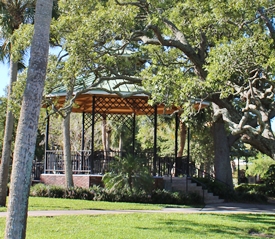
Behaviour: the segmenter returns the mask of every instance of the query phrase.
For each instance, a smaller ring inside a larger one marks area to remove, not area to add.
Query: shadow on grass
[[[158,224],[162,227],[169,233],[177,234],[181,238],[189,238],[194,236],[196,238],[254,238],[258,235],[262,237],[275,238],[274,215],[263,215],[241,214],[220,215],[214,214],[190,214],[188,215],[178,216],[178,219],[170,219],[166,217],[158,221]],[[145,230],[152,230],[157,231],[160,226],[155,226],[151,228],[147,227],[138,229]],[[250,232],[258,232],[256,233],[252,233]]]

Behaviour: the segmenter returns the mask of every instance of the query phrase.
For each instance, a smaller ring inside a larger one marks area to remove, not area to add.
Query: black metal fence
[[[126,152],[114,151],[96,151],[93,153],[87,149],[83,151],[71,151],[72,166],[73,174],[95,174],[102,175],[106,172],[110,170],[111,164],[113,160],[117,157],[122,157],[126,155]],[[191,171],[193,167],[190,167],[187,157],[176,158],[172,156],[163,157],[157,156],[155,163],[154,160],[154,154],[151,152],[140,152],[133,154],[137,157],[146,159],[144,166],[148,167],[149,171],[154,175],[159,176],[178,176],[188,174],[188,171]],[[47,150],[45,160],[42,162],[34,162],[33,167],[32,173],[32,177],[35,181],[39,179],[41,173],[50,174],[65,174],[64,159],[64,154],[62,150]],[[187,164],[189,164],[189,167],[187,171]]]
[[[92,155],[92,151],[74,151],[71,153],[73,174],[103,174],[110,169],[110,163],[117,157],[121,157],[126,155],[126,152],[112,151],[95,151]],[[154,155],[150,151],[145,153],[135,153],[134,155],[137,157],[141,157],[146,159],[146,165],[153,174],[154,171],[157,176],[171,175],[175,166],[175,159],[173,156],[163,157],[157,157],[155,164],[155,170],[154,167]],[[44,173],[57,174],[64,173],[64,155],[62,150],[47,150],[44,165]]]

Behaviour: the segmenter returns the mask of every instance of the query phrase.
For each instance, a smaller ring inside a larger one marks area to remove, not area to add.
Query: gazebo
[[[88,187],[98,182],[104,172],[108,171],[110,163],[116,156],[121,156],[124,154],[133,154],[139,157],[146,157],[148,166],[153,176],[158,177],[171,175],[172,168],[180,168],[181,174],[189,174],[189,166],[190,161],[189,144],[190,139],[188,133],[187,142],[187,155],[181,158],[177,158],[179,121],[178,108],[174,107],[166,107],[163,103],[152,105],[148,103],[149,97],[142,88],[136,85],[126,83],[124,80],[103,81],[99,83],[95,84],[95,79],[91,76],[83,81],[81,78],[74,90],[75,101],[72,109],[72,113],[78,113],[82,114],[82,136],[81,149],[72,153],[73,176],[75,185]],[[126,127],[132,139],[131,147],[123,150],[124,151],[95,150],[95,124],[101,120],[119,122]],[[41,181],[47,184],[62,184],[64,173],[64,162],[62,150],[49,149],[49,130],[50,118],[46,127],[45,148],[44,173],[40,177]],[[175,124],[175,144],[174,155],[163,157],[158,156],[157,142],[158,115],[173,115]],[[152,152],[137,152],[135,146],[136,136],[136,116],[145,115],[150,118],[154,125],[153,140],[153,148]],[[66,91],[65,87],[61,86],[46,97],[47,102],[54,102],[56,109],[60,109],[64,104],[66,97]],[[91,131],[91,142],[89,151],[84,148],[85,142],[85,134],[90,127]],[[207,103],[199,101],[194,101],[193,104],[196,109],[206,107]],[[84,86],[94,85],[90,90]],[[43,104],[44,109],[51,105]]]

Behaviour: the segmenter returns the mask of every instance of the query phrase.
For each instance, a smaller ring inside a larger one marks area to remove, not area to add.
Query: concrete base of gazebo
[[[103,186],[102,177],[102,175],[95,175],[87,174],[85,175],[73,175],[73,180],[75,188],[76,187],[88,188],[94,186],[92,185],[96,185]],[[40,177],[40,182],[46,185],[65,186],[65,174],[41,174]],[[164,182],[163,177],[153,177],[154,179],[154,185],[156,189],[163,189],[164,187]]]

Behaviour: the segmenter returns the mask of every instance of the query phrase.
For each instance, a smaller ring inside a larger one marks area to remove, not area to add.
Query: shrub
[[[266,173],[265,172],[264,182],[266,186],[266,194],[269,196],[275,196],[275,164],[271,165],[270,166]]]
[[[264,195],[266,192],[266,186],[263,184],[247,184],[243,183],[243,184],[238,185],[235,187],[235,191],[238,193],[253,193],[260,194]]]
[[[48,197],[49,195],[49,186],[42,184],[37,184],[35,185],[30,188],[30,196],[44,197]]]
[[[121,202],[150,203],[159,204],[169,204],[188,205],[203,204],[202,197],[196,194],[192,193],[188,194],[177,192],[171,192],[164,190],[154,190],[149,194],[144,190],[139,191],[131,192],[127,190],[111,190],[98,186],[94,186],[88,189],[78,187],[66,189],[65,187],[57,186],[53,186],[40,184],[31,187],[30,194],[32,196],[47,197],[60,198],[79,199],[100,201]]]
[[[55,198],[64,198],[65,192],[65,188],[61,186],[49,186],[48,189],[48,197]]]
[[[236,196],[235,194],[235,199],[236,201],[252,203],[251,202],[263,203],[267,202],[266,191],[266,185],[262,184],[241,184],[235,187]]]
[[[267,201],[267,197],[265,195],[251,192],[249,193],[250,192],[246,192],[244,193],[240,193],[236,194],[235,200],[240,202],[249,203],[266,203]]]
[[[78,187],[76,187],[72,188],[64,189],[64,193],[63,197],[65,198],[74,199],[93,200],[94,196],[91,190],[89,189]]]
[[[203,200],[202,197],[195,193],[191,193],[187,194],[180,192],[173,192],[157,189],[159,190],[155,190],[152,192],[151,199],[152,203],[159,204],[169,204],[188,205],[194,205],[203,204]]]

